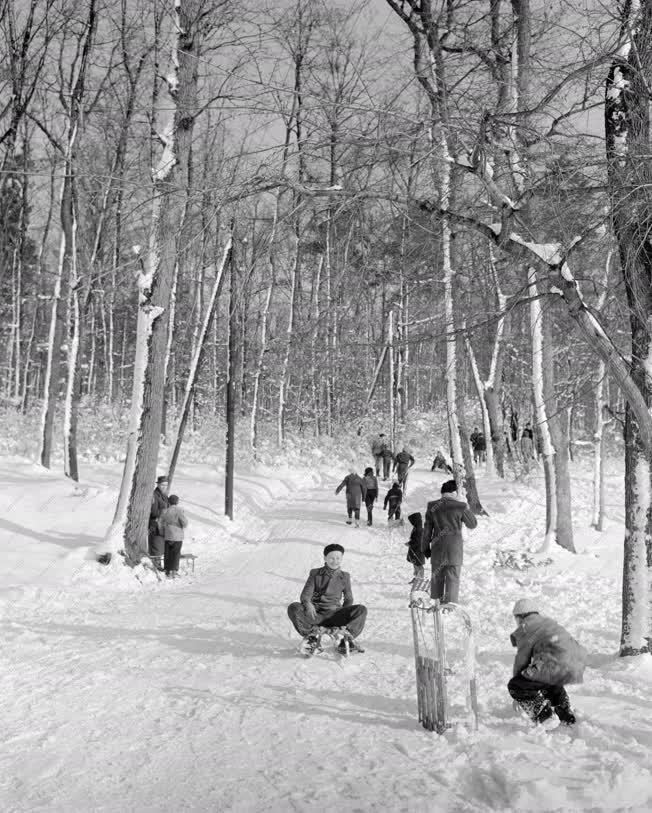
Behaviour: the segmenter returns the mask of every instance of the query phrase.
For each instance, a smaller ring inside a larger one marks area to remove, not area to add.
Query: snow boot
[[[562,690],[563,694],[558,703],[554,707],[554,711],[562,724],[568,725],[572,725],[576,723],[576,718],[571,708],[569,697],[565,690]]]
[[[548,699],[539,691],[536,696],[530,700],[518,700],[517,703],[520,709],[524,711],[532,722],[539,724],[544,722],[552,717],[554,713],[553,707]]]
[[[321,636],[317,634],[310,634],[305,636],[301,645],[301,653],[308,658],[317,653],[322,651],[321,640]]]
[[[343,635],[337,647],[338,652],[343,655],[357,653],[363,653],[365,649],[355,642],[355,641],[349,634]]]
[[[351,525],[352,523],[351,517],[350,519],[349,517],[346,521],[347,526],[348,525]]]

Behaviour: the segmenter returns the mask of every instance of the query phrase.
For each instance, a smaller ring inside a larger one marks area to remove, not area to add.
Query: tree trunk
[[[180,160],[186,168],[197,108],[198,54],[202,35],[192,27],[198,18],[198,0],[175,0],[176,45],[167,79],[172,109],[165,132],[160,137],[164,148],[153,173],[153,197],[147,269],[143,268],[138,280],[139,302],[133,387],[126,459],[119,497],[109,539],[124,546],[129,560],[138,562],[147,549],[147,534],[152,488],[155,479],[159,446],[165,378],[165,357],[167,342],[168,315],[174,263],[164,259],[173,252],[167,221],[172,196],[175,167]]]
[[[220,267],[215,269],[215,277],[209,301],[200,327],[195,338],[195,345],[186,384],[178,429],[168,470],[169,490],[171,488],[185,430],[189,415],[198,373],[201,368],[206,346],[207,339],[216,311],[223,282],[225,268],[232,263],[232,237],[230,234],[224,251]]]
[[[541,434],[546,495],[546,516],[544,541],[542,550],[549,550],[555,537],[557,521],[557,506],[555,488],[555,479],[554,460],[555,450],[552,444],[549,428],[544,397],[543,340],[542,311],[537,289],[536,274],[534,268],[528,268],[528,294],[530,298],[530,326],[532,341],[532,375],[533,397],[535,407],[537,428]]]
[[[232,521],[234,517],[234,502],[233,498],[234,486],[235,437],[237,354],[237,288],[236,265],[231,252],[230,260],[229,330],[228,349],[228,375],[226,391],[226,424],[227,428],[226,439],[225,486],[225,514]]]
[[[555,495],[557,510],[557,520],[555,532],[556,544],[574,553],[575,549],[573,540],[571,484],[569,466],[569,448],[568,425],[566,410],[559,407],[555,393],[555,377],[554,344],[550,320],[550,309],[545,313],[541,312],[541,318],[543,334],[542,356],[543,366],[543,383],[546,415],[553,446],[555,450],[554,460],[555,474]]]

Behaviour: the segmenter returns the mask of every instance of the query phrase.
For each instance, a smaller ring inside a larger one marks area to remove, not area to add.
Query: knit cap
[[[538,603],[535,600],[527,598],[522,598],[517,600],[512,611],[514,616],[521,615],[526,615],[530,613],[539,613]]]
[[[325,558],[330,552],[338,551],[344,554],[344,548],[340,545],[336,543],[332,543],[325,546],[323,553]]]

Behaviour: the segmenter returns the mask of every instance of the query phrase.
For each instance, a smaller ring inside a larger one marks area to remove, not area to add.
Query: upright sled
[[[444,603],[430,598],[430,578],[415,578],[412,583],[409,606],[411,612],[414,641],[418,713],[419,721],[426,730],[443,733],[457,722],[464,722],[477,731],[478,719],[476,677],[476,649],[472,621],[467,611],[458,604]]]

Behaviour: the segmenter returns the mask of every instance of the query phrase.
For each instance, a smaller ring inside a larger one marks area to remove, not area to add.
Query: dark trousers
[[[442,603],[447,602],[457,603],[459,595],[459,586],[462,565],[442,565],[432,571],[431,584],[431,597],[434,599],[439,599]]]
[[[166,573],[174,572],[178,572],[181,551],[183,542],[181,541],[175,541],[165,540],[164,563],[164,569]]]
[[[568,715],[572,714],[568,695],[564,687],[549,684],[527,678],[520,674],[513,677],[509,682],[507,687],[511,697],[515,700],[536,720],[538,715],[548,700],[558,717],[563,721],[568,719]]]
[[[156,567],[161,567],[164,554],[165,545],[165,541],[163,537],[159,535],[158,527],[155,524],[154,527],[150,527],[148,533],[148,553],[153,563]]]
[[[360,509],[358,508],[348,507],[347,505],[347,514],[349,519],[354,515],[356,520],[359,520],[360,516]]]
[[[365,504],[367,512],[367,520],[369,525],[373,524],[372,523],[372,519],[373,507],[375,501],[377,497],[377,492],[372,490],[367,492],[365,499]]]
[[[391,457],[383,457],[383,479],[386,480],[389,478],[392,461]]]
[[[376,476],[379,476],[380,472],[381,463],[383,463],[384,459],[382,453],[380,454],[374,454],[375,466],[375,470]]]
[[[390,502],[388,510],[388,521],[391,521],[393,519],[400,519],[401,516],[400,503],[394,504]]]
[[[352,638],[356,638],[362,631],[366,622],[367,608],[363,605],[351,605],[334,610],[330,613],[318,614],[314,621],[309,618],[301,602],[294,602],[287,607],[288,615],[296,631],[303,637],[311,633],[317,626],[330,627],[346,627]]]

